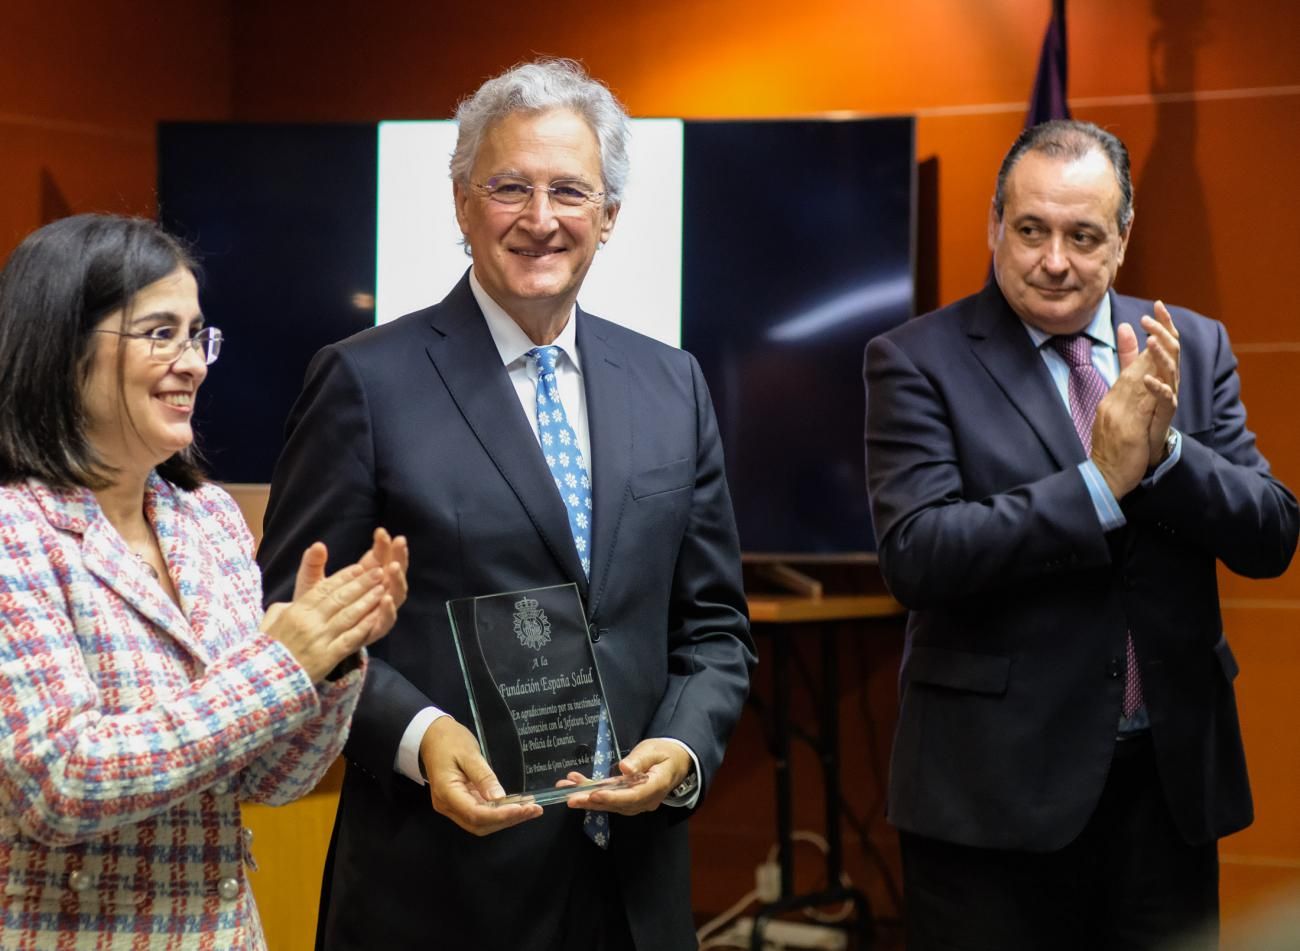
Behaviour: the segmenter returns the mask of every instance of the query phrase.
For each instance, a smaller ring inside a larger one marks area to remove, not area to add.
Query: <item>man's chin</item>
[[[564,296],[570,288],[569,282],[557,276],[533,276],[528,279],[513,282],[509,288],[510,293],[515,299],[523,301],[540,301]]]
[[[1071,297],[1061,300],[1048,301],[1040,298],[1034,301],[1020,315],[1025,321],[1041,331],[1052,334],[1063,334],[1076,333],[1089,325],[1096,308],[1080,307],[1076,298]]]

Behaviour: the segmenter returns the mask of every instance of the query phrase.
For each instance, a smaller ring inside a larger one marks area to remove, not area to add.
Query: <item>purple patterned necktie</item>
[[[1052,336],[1048,342],[1061,356],[1069,367],[1068,394],[1069,409],[1074,426],[1086,454],[1090,455],[1092,446],[1092,431],[1097,407],[1110,387],[1092,362],[1092,339],[1085,334]],[[1126,677],[1121,712],[1125,718],[1131,717],[1143,702],[1142,686],[1132,636],[1126,635]]]

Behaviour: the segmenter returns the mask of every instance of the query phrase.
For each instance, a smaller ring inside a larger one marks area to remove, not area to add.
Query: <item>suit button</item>
[[[245,847],[250,847],[254,837],[253,829],[247,827],[241,828],[241,835],[243,843]]]
[[[240,884],[234,877],[228,877],[220,880],[218,884],[218,893],[221,899],[225,901],[232,901],[238,897],[240,893]]]
[[[1123,666],[1119,658],[1113,657],[1108,662],[1106,668],[1106,674],[1109,679],[1118,679],[1122,676],[1123,670]]]
[[[227,779],[221,779],[214,784],[211,788],[212,793],[219,795],[227,795],[231,790],[231,782]]]
[[[72,891],[79,893],[84,892],[91,888],[94,883],[93,876],[87,872],[79,869],[70,873],[68,883]]]
[[[594,627],[590,629],[590,636],[592,643],[596,643],[609,632],[607,628],[596,628]]]

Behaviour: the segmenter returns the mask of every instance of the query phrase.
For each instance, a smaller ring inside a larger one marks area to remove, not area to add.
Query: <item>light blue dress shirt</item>
[[[1118,355],[1111,317],[1111,299],[1109,293],[1104,295],[1092,320],[1082,331],[1092,339],[1092,363],[1110,387],[1119,375]],[[1090,458],[1077,465],[1104,531],[1112,531],[1127,524],[1118,502],[1095,463]],[[1068,413],[1069,407],[1068,385],[1070,369],[1068,364],[1055,348],[1047,345],[1052,335],[1021,321],[1047,367]],[[1173,429],[1174,441],[1170,454],[1142,484],[1147,487],[1154,484],[1179,460],[1181,453],[1181,434]]]

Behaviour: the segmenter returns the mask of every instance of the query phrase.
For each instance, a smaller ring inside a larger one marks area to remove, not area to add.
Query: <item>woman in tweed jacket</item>
[[[0,949],[260,949],[264,942],[244,869],[250,862],[239,802],[285,803],[309,791],[340,752],[364,674],[364,645],[388,632],[405,592],[405,544],[380,532],[365,559],[326,579],[324,546],[305,552],[294,602],[265,612],[250,534],[230,497],[202,479],[191,458],[193,397],[220,349],[221,333],[202,324],[193,265],[183,248],[150,222],[88,214],[54,222],[24,240],[0,273],[0,881]]]

